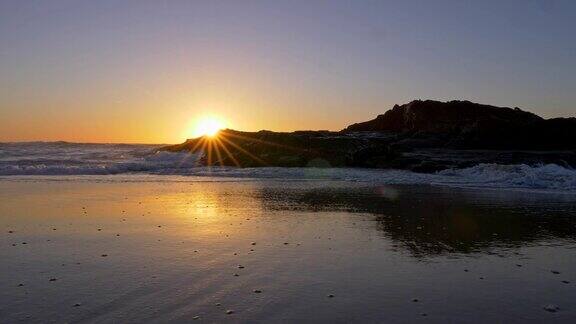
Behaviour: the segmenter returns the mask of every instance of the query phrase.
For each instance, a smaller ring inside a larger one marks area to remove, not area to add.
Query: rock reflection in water
[[[373,214],[377,227],[383,235],[395,242],[399,248],[404,248],[415,256],[432,256],[453,253],[494,253],[497,249],[499,254],[524,246],[538,244],[553,244],[576,240],[576,196],[563,194],[515,192],[511,191],[494,191],[478,189],[456,189],[425,186],[420,187],[408,186],[365,186],[360,185],[349,187],[328,186],[304,189],[267,187],[261,189],[260,196],[265,208],[272,210],[339,211]]]

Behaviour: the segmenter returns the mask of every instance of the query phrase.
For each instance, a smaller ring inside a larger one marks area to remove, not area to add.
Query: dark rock
[[[188,140],[181,144],[162,147],[160,151],[202,153],[202,158],[197,162],[201,165],[214,165],[247,167],[268,166],[293,167],[355,167],[405,169],[417,172],[434,172],[446,169],[466,168],[483,163],[539,165],[552,163],[567,167],[576,167],[576,118],[558,118],[546,120],[534,114],[515,108],[504,108],[463,101],[442,102],[429,100],[417,100],[401,106],[397,105],[373,120],[351,125],[339,132],[321,131],[298,131],[290,133],[265,131],[253,132],[243,132],[229,129],[223,130],[215,138],[201,137]]]

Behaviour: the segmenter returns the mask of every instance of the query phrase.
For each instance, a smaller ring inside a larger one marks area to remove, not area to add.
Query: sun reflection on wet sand
[[[506,194],[474,193],[447,189],[392,186],[382,187],[342,182],[281,182],[277,181],[197,182],[2,181],[0,185],[0,211],[1,245],[0,302],[7,321],[52,319],[56,321],[188,321],[196,317],[217,322],[231,317],[239,321],[345,321],[414,321],[426,314],[427,318],[440,322],[462,319],[462,314],[475,318],[481,309],[483,319],[528,318],[546,321],[550,315],[541,305],[551,303],[560,307],[554,318],[567,321],[576,307],[576,293],[573,287],[576,265],[573,257],[576,235],[573,200],[567,198]],[[501,300],[509,300],[506,308],[502,310]]]

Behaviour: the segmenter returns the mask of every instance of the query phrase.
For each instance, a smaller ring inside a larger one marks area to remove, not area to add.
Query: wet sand
[[[574,322],[576,318],[576,195],[416,186],[384,186],[332,181],[146,182],[88,181],[0,180],[0,323],[46,323],[79,322],[93,323],[190,322],[402,322],[459,323]]]

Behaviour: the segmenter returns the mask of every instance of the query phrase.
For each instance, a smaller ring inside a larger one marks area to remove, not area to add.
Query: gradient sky
[[[202,115],[222,116],[231,128],[250,130],[342,129],[348,124],[373,118],[395,104],[417,99],[465,99],[494,105],[518,107],[549,117],[576,116],[576,1],[531,0],[515,1],[313,1],[160,1],[0,0],[0,141],[53,140],[106,142],[175,143],[187,137],[194,119]]]

